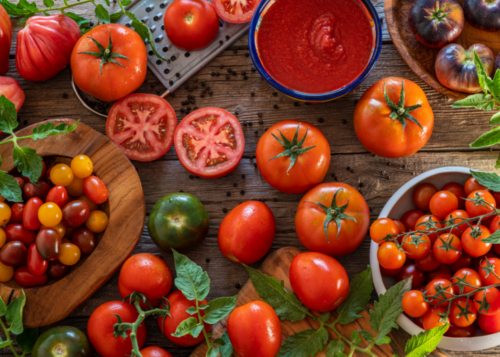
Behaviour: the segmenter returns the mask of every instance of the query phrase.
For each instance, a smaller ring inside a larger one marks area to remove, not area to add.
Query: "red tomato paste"
[[[362,4],[357,0],[309,0],[305,1],[289,0],[276,0],[263,16],[257,36],[257,44],[259,55],[265,69],[272,78],[289,89],[313,94],[330,92],[341,88],[354,81],[366,68],[371,56],[374,42],[374,36],[370,21]]]

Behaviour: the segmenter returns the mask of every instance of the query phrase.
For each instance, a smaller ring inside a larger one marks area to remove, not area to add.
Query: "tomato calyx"
[[[387,104],[391,110],[390,119],[394,120],[398,120],[401,124],[404,132],[406,125],[406,120],[410,120],[419,126],[423,130],[421,125],[410,113],[415,110],[422,106],[419,104],[407,107],[404,106],[405,98],[404,84],[404,80],[403,80],[398,104],[396,105],[389,97],[386,90],[386,84],[384,81],[384,96]]]
[[[437,28],[438,22],[444,22],[448,22],[447,16],[451,15],[451,12],[445,12],[447,5],[448,4],[446,4],[441,7],[439,5],[439,0],[438,2],[437,0],[435,9],[422,9],[429,15],[425,17],[431,21],[436,21],[434,24],[434,28]]]
[[[456,305],[460,311],[456,316],[457,320],[458,319],[461,317],[465,317],[465,318],[467,322],[472,323],[469,319],[469,315],[475,316],[473,315],[475,315],[469,308],[471,304],[469,301],[469,299],[467,299],[465,308],[464,306],[463,308],[460,304],[457,303]]]
[[[451,250],[456,250],[454,251],[460,252],[460,250],[453,246],[452,243],[455,238],[456,237],[451,237],[451,239],[447,239],[446,241],[440,236],[437,238],[442,242],[442,246],[441,246],[438,248],[444,250],[447,252]]]
[[[284,147],[285,151],[274,157],[268,160],[270,161],[282,157],[286,156],[290,156],[290,165],[287,171],[287,175],[289,175],[289,171],[294,165],[296,161],[298,156],[317,146],[318,145],[311,146],[306,148],[302,148],[302,144],[303,145],[308,133],[309,128],[307,128],[306,132],[301,140],[297,142],[299,133],[300,123],[299,123],[293,138],[292,141],[288,140],[284,134],[278,129],[282,139],[279,139],[275,134],[271,133],[272,136]]]
[[[490,262],[488,258],[485,259],[486,263],[486,265],[487,266],[483,267],[480,268],[486,272],[485,278],[486,278],[491,274],[495,275],[498,278],[497,274],[495,272],[495,265],[494,265]]]
[[[304,201],[306,202],[313,203],[317,205],[323,209],[326,213],[326,217],[324,223],[324,228],[325,236],[327,243],[329,243],[328,238],[327,228],[330,221],[334,221],[337,225],[336,239],[338,240],[338,235],[340,234],[341,228],[342,219],[346,219],[353,220],[357,225],[357,220],[353,217],[350,216],[343,213],[349,204],[349,200],[345,205],[339,207],[336,203],[336,199],[338,194],[343,189],[338,189],[335,193],[330,207],[326,207],[326,206],[318,202],[312,201]]]
[[[412,235],[407,235],[404,240],[404,243],[412,244],[416,246],[417,248],[420,243],[426,243],[425,239],[424,241],[422,236],[415,234],[410,234]]]
[[[101,75],[103,75],[102,72],[103,65],[107,63],[112,63],[117,65],[123,68],[127,68],[116,61],[114,58],[119,58],[126,59],[132,61],[127,57],[118,53],[112,52],[112,38],[109,30],[109,43],[107,47],[108,48],[104,48],[98,41],[88,35],[87,37],[93,41],[98,48],[100,52],[86,51],[82,52],[78,52],[78,54],[86,54],[95,56],[101,59],[100,68]]]

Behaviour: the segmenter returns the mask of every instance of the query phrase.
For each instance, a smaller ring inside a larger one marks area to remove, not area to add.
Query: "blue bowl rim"
[[[280,84],[269,75],[264,68],[258,55],[255,40],[255,33],[263,11],[270,1],[276,0],[262,0],[258,6],[252,18],[249,30],[249,40],[250,56],[255,67],[262,77],[273,87],[288,96],[299,100],[315,102],[326,101],[340,97],[350,92],[363,82],[373,69],[379,57],[382,46],[382,30],[380,18],[375,8],[370,0],[360,0],[366,7],[375,23],[375,46],[371,57],[366,68],[356,80],[341,88],[331,92],[319,94],[311,94],[297,91],[287,88]]]

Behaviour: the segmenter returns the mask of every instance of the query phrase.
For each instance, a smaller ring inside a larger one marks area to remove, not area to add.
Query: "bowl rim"
[[[370,60],[361,75],[352,82],[341,88],[327,93],[315,94],[311,94],[290,89],[283,86],[271,77],[264,68],[257,51],[256,38],[256,32],[261,20],[263,14],[267,9],[268,4],[277,0],[262,0],[255,11],[250,24],[248,41],[250,50],[250,56],[255,67],[259,73],[272,87],[290,97],[303,101],[319,102],[331,100],[342,96],[348,93],[354,89],[366,79],[376,65],[382,49],[382,28],[380,19],[378,13],[370,0],[359,0],[365,7],[374,21],[375,35],[375,43]]]
[[[465,338],[459,338],[443,337],[438,347],[448,350],[459,351],[477,351],[498,346],[500,343],[500,332],[494,334]],[[386,218],[394,206],[406,192],[410,190],[416,185],[438,174],[447,173],[461,173],[470,174],[471,169],[466,167],[450,166],[430,170],[419,175],[410,180],[398,189],[391,197],[384,206],[378,217],[379,218]],[[378,295],[384,294],[387,290],[383,281],[378,262],[377,257],[378,244],[372,241],[370,243],[370,264],[372,268],[372,273],[374,286]],[[397,324],[402,327],[405,331],[411,335],[416,335],[424,331],[406,316],[402,313],[397,320]]]

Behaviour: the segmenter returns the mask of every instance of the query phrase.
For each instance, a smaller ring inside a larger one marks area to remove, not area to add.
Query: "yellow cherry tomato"
[[[71,169],[68,165],[64,164],[56,164],[58,165],[54,166],[50,172],[50,178],[53,184],[57,186],[61,185],[65,187],[70,185],[74,179],[74,175]]]
[[[52,202],[48,202],[43,204],[38,211],[38,218],[40,222],[43,225],[47,227],[53,227],[57,225],[61,222],[62,218],[62,212],[60,208],[57,204]]]
[[[6,241],[6,235],[5,231],[1,228],[0,229],[0,248],[1,248],[5,245]]]
[[[61,223],[58,224],[52,227],[50,227],[58,232],[61,238],[65,236],[66,232],[66,227]],[[48,226],[42,225],[41,229],[42,228],[46,228]]]
[[[91,160],[88,156],[84,155],[79,155],[74,158],[73,159],[71,163],[71,168],[75,176],[81,178],[85,178],[91,175],[93,171],[93,164]]]
[[[91,212],[86,222],[86,227],[93,233],[99,233],[103,232],[106,228],[108,224],[108,217],[105,212],[98,210],[96,210]]]
[[[8,266],[0,262],[0,282],[5,283],[9,281],[13,278],[14,272],[14,267]]]
[[[67,186],[66,187],[68,194],[74,197],[78,197],[84,194],[83,185],[84,178],[80,178],[76,176],[75,176],[71,184]]]
[[[0,202],[0,226],[4,226],[4,225],[8,224],[11,218],[11,214],[12,212],[10,206],[3,202]]]
[[[71,266],[77,264],[80,259],[81,253],[79,248],[75,244],[69,243],[63,243],[61,246],[60,251],[59,258],[58,258],[61,263],[67,266]]]
[[[86,195],[82,195],[77,199],[85,202],[89,205],[90,209],[91,212],[97,210],[99,208],[97,204],[93,203]]]

